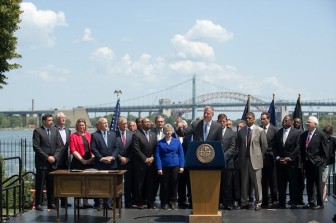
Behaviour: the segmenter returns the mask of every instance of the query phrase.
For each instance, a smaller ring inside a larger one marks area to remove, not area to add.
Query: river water
[[[22,161],[22,166],[23,170],[35,172],[34,159],[34,154],[32,146],[32,141],[33,129],[28,129],[26,130],[0,130],[0,153],[3,158],[16,157],[20,157]],[[5,160],[5,164],[4,168],[7,176],[10,176],[14,174],[18,174],[19,170],[19,159],[11,159],[9,160]]]
[[[22,139],[26,139],[30,141],[32,141],[33,129],[29,129],[25,130],[0,130],[0,140],[3,141],[3,140],[10,141],[14,141],[18,140],[18,141]]]

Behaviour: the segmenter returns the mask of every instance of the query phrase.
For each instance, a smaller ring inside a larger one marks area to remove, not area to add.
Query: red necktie
[[[311,132],[309,132],[308,135],[306,142],[306,148],[307,148],[311,140],[312,136]]]
[[[122,140],[124,147],[126,144],[126,137],[125,132],[122,132]]]

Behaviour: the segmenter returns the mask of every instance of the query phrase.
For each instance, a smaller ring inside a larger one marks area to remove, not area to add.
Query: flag
[[[120,99],[118,98],[115,108],[114,113],[112,117],[111,123],[110,126],[110,131],[117,131],[118,129],[118,122],[117,124],[120,114]]]
[[[270,123],[274,126],[276,126],[276,116],[275,112],[274,97],[269,107],[268,112],[270,115]]]
[[[297,100],[293,114],[293,121],[295,118],[299,118],[301,121],[301,122],[303,121],[302,116],[302,112],[300,100],[300,94]],[[302,130],[303,129],[303,125],[301,125]]]
[[[244,111],[241,119],[245,121],[246,121],[246,114],[248,113],[249,109],[249,97],[246,103]]]

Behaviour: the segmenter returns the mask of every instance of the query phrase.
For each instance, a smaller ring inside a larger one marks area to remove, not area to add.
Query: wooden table
[[[123,190],[123,175],[127,170],[99,171],[82,171],[78,172],[65,170],[57,170],[49,173],[54,176],[54,191],[56,202],[57,211],[57,215],[56,222],[59,223],[60,222],[59,211],[59,198],[75,197],[74,208],[74,214],[75,222],[77,222],[79,215],[79,209],[76,204],[79,198],[113,198],[113,222],[116,222],[116,209],[115,211],[116,203],[116,199],[119,198],[119,217],[121,217],[121,198]],[[106,199],[104,205],[104,210],[103,214],[107,219],[107,210]],[[67,208],[65,215],[67,218]],[[75,213],[77,208],[77,214]]]

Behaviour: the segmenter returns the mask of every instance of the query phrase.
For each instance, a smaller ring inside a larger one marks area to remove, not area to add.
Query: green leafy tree
[[[130,121],[134,121],[137,119],[135,118],[139,118],[138,117],[131,114],[130,113],[127,117],[127,121],[130,122]]]
[[[20,9],[20,4],[23,0],[0,0],[0,60],[0,90],[7,84],[6,79],[5,72],[9,72],[10,70],[17,69],[21,67],[18,63],[12,63],[11,60],[21,58],[20,54],[16,53],[17,38],[14,35],[15,31],[19,29],[18,25],[20,22],[20,15],[22,12]]]
[[[10,126],[13,128],[17,127],[21,127],[21,121],[19,116],[14,116],[14,115],[10,117]]]
[[[9,118],[5,116],[1,116],[0,119],[0,126],[3,128],[9,128],[10,126],[10,122]]]
[[[37,125],[37,121],[36,117],[28,117],[27,121],[28,125]]]
[[[68,119],[66,119],[65,122],[65,126],[66,128],[70,128],[71,125],[71,121]]]

